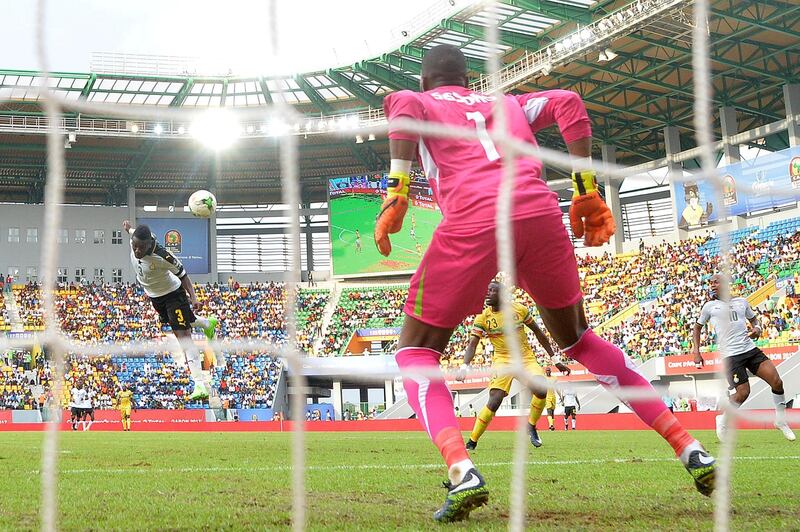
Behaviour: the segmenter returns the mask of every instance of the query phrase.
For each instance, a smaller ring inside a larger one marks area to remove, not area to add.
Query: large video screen
[[[363,275],[387,273],[410,273],[415,271],[431,239],[434,230],[443,217],[434,200],[432,191],[424,175],[415,171],[411,177],[409,196],[409,209],[400,232],[390,236],[392,251],[389,257],[382,256],[376,248],[373,236],[374,222],[386,193],[387,173],[331,178],[329,181],[329,218],[333,277],[355,277]]]

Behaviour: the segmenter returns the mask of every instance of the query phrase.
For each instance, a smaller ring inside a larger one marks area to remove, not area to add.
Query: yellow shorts
[[[554,410],[556,406],[556,402],[554,398],[552,401],[547,400],[545,404],[545,409],[552,410]]]
[[[488,386],[489,389],[503,389],[507,395],[510,391],[514,377],[510,375],[503,375],[502,370],[504,366],[494,368],[494,375]],[[545,376],[544,371],[537,361],[534,359],[526,362],[525,369],[534,375],[541,376]]]
[[[126,417],[130,417],[131,415],[131,409],[129,406],[128,408],[124,408],[120,409],[121,415],[123,418]]]

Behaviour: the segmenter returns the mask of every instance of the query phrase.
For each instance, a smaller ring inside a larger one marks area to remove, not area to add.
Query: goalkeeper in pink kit
[[[500,147],[494,144],[487,132],[494,131],[494,97],[468,90],[464,55],[455,47],[443,44],[427,51],[422,63],[421,92],[403,91],[387,95],[383,103],[389,123],[391,166],[386,198],[376,219],[375,243],[385,257],[392,251],[389,235],[400,231],[408,205],[409,173],[413,159],[418,158],[444,216],[411,282],[395,361],[407,376],[418,370],[426,376],[404,377],[404,385],[411,407],[448,466],[447,497],[433,519],[445,522],[461,520],[488,501],[489,491],[483,478],[469,458],[455,418],[452,399],[443,379],[428,377],[439,369],[439,359],[455,327],[467,316],[482,311],[483,288],[498,272],[495,233],[496,205],[503,164]],[[619,348],[597,336],[586,323],[574,250],[564,225],[556,194],[540,178],[542,163],[529,156],[515,159],[515,186],[511,216],[518,284],[534,298],[544,324],[565,355],[585,365],[607,388],[632,387],[653,391],[651,386]],[[534,132],[552,125],[558,125],[574,164],[572,176],[574,191],[569,217],[574,234],[593,246],[604,245],[615,231],[614,219],[601,197],[588,160],[591,154],[591,127],[582,99],[571,91],[553,90],[503,98],[509,135],[535,145]],[[637,415],[667,440],[703,495],[713,492],[715,461],[682,426],[655,393],[653,398],[627,401]],[[422,137],[390,124],[399,117],[476,130],[478,139]]]

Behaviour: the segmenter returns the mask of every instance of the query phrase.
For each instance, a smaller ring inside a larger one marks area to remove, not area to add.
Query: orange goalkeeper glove
[[[597,186],[594,171],[572,172],[572,180],[574,189],[570,211],[570,224],[574,235],[578,238],[584,237],[584,243],[588,246],[600,246],[608,242],[611,236],[615,233],[616,229],[612,213],[600,195]]]
[[[387,195],[376,218],[374,233],[374,239],[379,252],[388,257],[392,249],[388,234],[400,232],[403,220],[408,208],[408,196],[410,180],[408,173],[394,171],[389,174],[387,185]]]

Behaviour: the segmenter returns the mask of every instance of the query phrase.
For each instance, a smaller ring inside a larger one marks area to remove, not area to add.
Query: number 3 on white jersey
[[[477,135],[489,161],[495,161],[501,157],[487,131],[485,117],[479,112],[470,112],[465,114],[467,119],[475,122]]]

